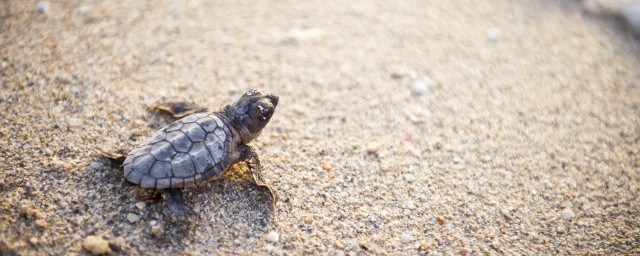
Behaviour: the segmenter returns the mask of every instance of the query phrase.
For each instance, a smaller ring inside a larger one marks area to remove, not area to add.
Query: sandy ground
[[[621,22],[588,15],[577,1],[528,0],[502,1],[186,1],[86,1],[82,3],[22,1],[0,1],[1,90],[0,103],[0,254],[87,254],[81,243],[92,234],[114,254],[325,254],[338,255],[383,254],[640,254],[640,70],[640,40]],[[243,168],[236,168],[222,180],[186,191],[186,198],[201,216],[196,225],[182,226],[164,221],[161,202],[154,200],[155,191],[121,186],[122,172],[97,156],[100,150],[133,149],[171,120],[148,109],[155,103],[170,100],[186,100],[215,109],[228,104],[252,86],[280,95],[280,104],[271,122],[254,145],[258,150],[265,168],[265,177],[280,198],[273,211],[267,194],[255,186]]]

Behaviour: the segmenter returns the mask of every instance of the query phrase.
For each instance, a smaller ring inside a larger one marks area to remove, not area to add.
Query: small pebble
[[[437,216],[436,219],[441,225],[444,225],[445,223],[445,219],[443,217],[439,216]]]
[[[140,220],[140,217],[136,214],[132,213],[128,213],[130,214],[127,214],[127,220],[132,223],[136,222]]]
[[[43,1],[38,3],[37,2],[36,9],[37,11],[43,13],[47,13],[49,9],[49,3],[45,1]]]
[[[410,209],[414,209],[416,208],[414,202],[410,200],[409,200],[405,202],[405,208]]]
[[[279,241],[279,234],[275,232],[271,231],[273,232],[268,233],[266,237],[267,241],[272,242],[274,243]]]
[[[411,235],[407,234],[402,234],[401,239],[402,243],[411,243],[409,242],[413,241],[413,239]]]
[[[21,205],[20,212],[21,214],[26,215],[26,217],[33,219],[41,219],[45,216],[44,215],[40,210],[29,205],[23,205],[22,207]]]
[[[323,165],[323,169],[327,171],[330,171],[334,168],[333,165],[332,165],[328,163],[324,163]]]
[[[487,142],[487,145],[490,150],[496,150],[498,146],[497,147],[496,143],[490,140],[490,141]]]
[[[387,161],[381,161],[380,164],[380,168],[383,172],[387,172],[392,171],[394,167],[392,163],[393,162]]]
[[[79,126],[83,123],[82,122],[80,119],[72,117],[69,117],[67,120],[67,124],[71,127],[74,127]]]
[[[270,252],[275,250],[276,249],[275,246],[271,245],[272,244],[268,244],[263,247],[266,251],[270,251]]]
[[[72,167],[70,163],[69,162],[60,160],[58,157],[53,157],[51,160],[51,162],[54,166],[56,168],[59,170],[66,171],[70,170]]]
[[[425,252],[429,251],[431,246],[430,245],[430,244],[426,242],[423,242],[420,244],[419,251],[424,252]]]
[[[369,144],[368,144],[366,149],[368,154],[377,154],[380,148],[379,144],[371,143]]]
[[[48,227],[48,223],[43,219],[37,219],[39,220],[35,220],[34,223],[36,226],[42,229],[47,229]]]
[[[96,236],[87,236],[82,243],[82,247],[89,252],[94,255],[99,255],[109,253],[111,252],[108,243],[102,237]]]
[[[562,218],[566,220],[568,220],[574,218],[576,216],[574,212],[571,209],[567,208],[562,211]]]
[[[488,41],[492,42],[496,42],[500,35],[500,31],[499,29],[494,27],[487,30],[487,37]]]
[[[293,29],[288,32],[288,40],[292,40],[295,42],[301,41],[312,40],[321,38],[324,34],[323,30],[319,28],[307,28],[303,29]]]
[[[432,88],[434,84],[433,80],[432,80],[429,78],[424,78],[424,79],[414,82],[412,89],[412,95],[415,96],[419,96],[423,94],[426,90]]]
[[[90,168],[93,170],[100,170],[105,166],[102,163],[98,162],[93,162],[90,164]]]
[[[398,80],[403,78],[406,77],[414,78],[417,77],[417,73],[414,71],[405,67],[397,66],[390,68],[390,75],[392,79],[394,79]]]
[[[309,224],[311,224],[313,221],[313,217],[311,216],[305,216],[303,219],[304,223]]]
[[[139,202],[135,204],[136,207],[141,210],[145,208],[146,204],[143,202]]]
[[[139,129],[135,129],[135,128],[131,130],[131,136],[138,137],[142,135],[141,131]]]
[[[391,78],[396,79],[400,79],[406,76],[406,72],[405,72],[402,70],[396,69],[391,71]]]
[[[424,109],[420,107],[413,107],[405,109],[405,114],[409,119],[411,121],[415,123],[424,123],[428,121],[429,119],[430,113]]]
[[[84,15],[88,13],[91,9],[91,7],[87,5],[83,5],[78,8],[78,13]]]
[[[163,231],[164,231],[162,226],[160,225],[155,225],[151,227],[151,233],[154,235],[159,235],[163,233]]]

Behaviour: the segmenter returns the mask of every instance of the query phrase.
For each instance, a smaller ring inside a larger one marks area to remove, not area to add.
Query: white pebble
[[[136,214],[132,213],[128,213],[130,214],[127,214],[127,220],[132,223],[136,222],[140,220],[140,217]]]
[[[164,229],[162,225],[153,225],[151,228],[151,233],[154,235],[158,235],[163,233],[164,231]]]
[[[79,14],[82,14],[83,15],[88,13],[91,9],[91,7],[87,5],[82,5],[84,6],[80,6],[78,9]]]
[[[427,89],[431,89],[433,87],[434,83],[434,81],[429,78],[424,78],[424,79],[414,82],[413,86],[412,91],[413,96],[419,96],[423,94]]]
[[[428,121],[430,117],[430,112],[418,106],[416,106],[409,108],[405,109],[405,114],[409,119],[411,121],[415,123],[423,123]]]
[[[36,8],[37,11],[43,13],[44,13],[48,12],[49,8],[49,3],[45,1],[44,1],[37,3]]]
[[[73,127],[78,126],[82,124],[82,121],[80,119],[71,117],[67,119],[67,122],[69,126]]]
[[[146,204],[143,202],[139,202],[134,205],[141,210],[144,209]]]
[[[276,247],[272,245],[268,244],[263,247],[265,250],[271,252],[271,254],[280,256],[283,255],[284,255],[284,250],[278,247]]]
[[[410,200],[409,200],[405,202],[405,208],[410,209],[414,209],[416,208],[414,202]]]
[[[271,231],[273,232],[268,233],[266,237],[267,240],[274,243],[279,241],[279,234],[275,232]]]
[[[567,208],[562,211],[562,218],[566,220],[568,220],[574,218],[576,216],[574,212],[571,209]]]
[[[489,141],[488,140],[487,145],[490,150],[496,150],[498,146],[497,146],[495,142],[491,141]]]
[[[426,91],[426,85],[425,83],[421,81],[418,81],[414,83],[413,86],[412,94],[415,96],[419,96]]]
[[[324,30],[317,28],[311,28],[307,29],[293,29],[288,32],[290,38],[299,41],[309,40],[321,38],[324,34]]]
[[[497,28],[491,28],[487,30],[487,39],[491,42],[496,42],[498,38],[500,35],[500,30]]]
[[[413,241],[413,237],[411,235],[407,234],[402,234],[401,239],[402,243],[411,243],[409,242]]]

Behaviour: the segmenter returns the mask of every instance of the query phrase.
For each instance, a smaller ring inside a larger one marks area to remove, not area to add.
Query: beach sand
[[[246,255],[251,254],[293,255],[310,254],[345,255],[390,254],[395,255],[438,254],[640,254],[640,41],[623,22],[587,14],[578,1],[471,1],[132,1],[48,1],[0,1],[0,254],[40,255],[55,254],[88,254],[90,249],[118,254]],[[98,155],[100,151],[130,151],[172,120],[150,109],[153,104],[166,101],[189,101],[215,110],[231,103],[249,88],[260,88],[281,97],[275,114],[254,145],[264,165],[264,177],[280,199],[273,210],[267,193],[255,186],[243,167],[239,165],[222,179],[184,192],[187,199],[201,217],[191,226],[166,222],[154,190],[120,186],[124,174]]]

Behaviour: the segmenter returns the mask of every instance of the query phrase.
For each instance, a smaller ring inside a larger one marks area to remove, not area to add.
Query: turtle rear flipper
[[[122,167],[127,155],[120,149],[121,150],[112,151],[98,150],[98,153],[102,159],[106,159],[111,165],[113,167],[117,167],[118,169],[122,169]],[[124,187],[135,186],[136,184],[130,182],[124,177],[120,187]]]
[[[153,104],[152,108],[157,111],[165,112],[171,115],[176,118],[180,118],[185,117],[192,114],[202,112],[206,112],[207,110],[206,108],[187,102],[165,102],[161,103]]]
[[[121,150],[111,151],[99,150],[98,153],[99,154],[101,158],[108,160],[112,165],[117,166],[122,166],[127,156],[123,149],[119,149]]]
[[[191,222],[198,217],[197,213],[186,203],[183,197],[181,189],[167,189],[163,191],[164,207],[164,211],[165,215],[170,221],[177,222]]]

